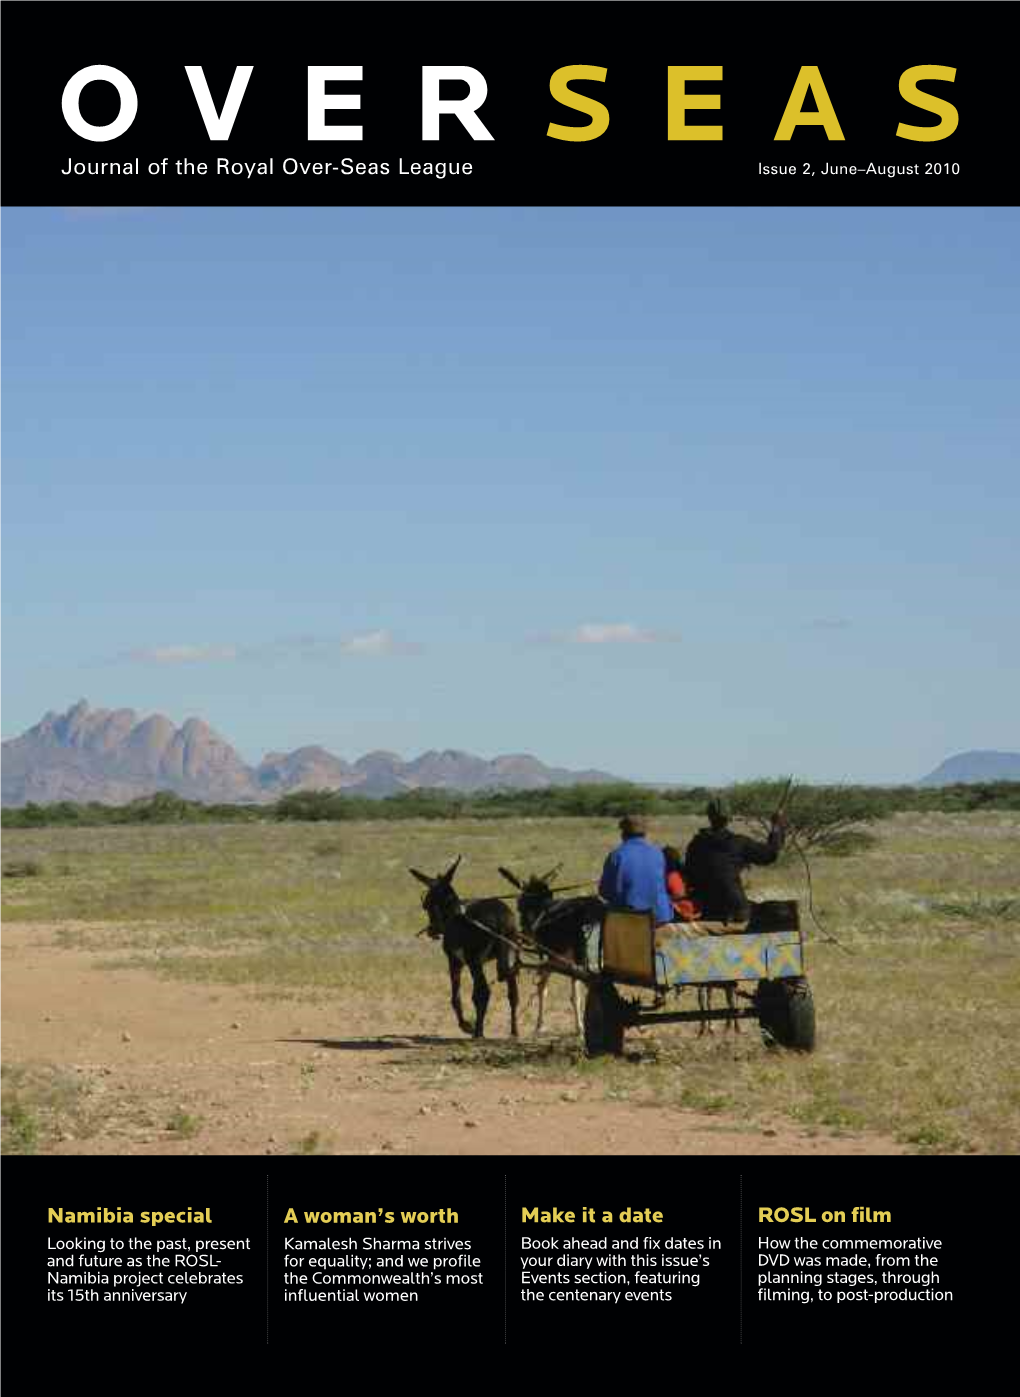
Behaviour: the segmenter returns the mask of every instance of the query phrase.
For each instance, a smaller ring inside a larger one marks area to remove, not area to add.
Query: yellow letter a
[[[795,82],[794,87],[775,136],[774,140],[789,140],[797,125],[822,125],[829,140],[845,140],[836,114],[817,67],[802,67]],[[818,112],[803,112],[802,106],[809,89],[813,94],[818,106]]]

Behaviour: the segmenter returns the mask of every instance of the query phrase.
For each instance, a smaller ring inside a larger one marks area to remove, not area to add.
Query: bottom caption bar
[[[792,1319],[801,1341],[961,1333],[983,1313],[1010,1260],[997,1228],[974,1226],[975,1209],[990,1218],[1006,1213],[1006,1160],[747,1160],[704,1159],[364,1160],[338,1159],[135,1161],[18,1160],[5,1174],[8,1207],[4,1239],[7,1324],[45,1322],[71,1345],[130,1327],[133,1337],[159,1340],[184,1325],[190,1338],[231,1336],[254,1344],[308,1344],[338,1330],[400,1348],[433,1333],[436,1319],[454,1316],[513,1346],[545,1331],[549,1309],[572,1311],[574,1329],[597,1331],[603,1316],[612,1315],[613,1334],[660,1341],[673,1324],[700,1340],[763,1344]]]

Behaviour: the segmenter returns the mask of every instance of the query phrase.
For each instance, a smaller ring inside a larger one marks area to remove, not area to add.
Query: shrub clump
[[[2,873],[3,878],[22,878],[42,876],[44,870],[42,864],[35,860],[21,860],[3,864]]]
[[[838,856],[846,856],[874,846],[878,841],[865,827],[879,820],[886,812],[883,801],[867,788],[848,786],[794,786],[786,800],[785,809],[790,843],[806,850]],[[786,796],[787,783],[780,780],[759,780],[732,786],[726,795],[733,815],[750,821],[767,834],[772,815]]]

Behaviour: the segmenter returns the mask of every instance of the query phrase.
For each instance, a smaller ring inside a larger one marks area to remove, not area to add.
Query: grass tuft
[[[36,860],[27,859],[15,861],[3,865],[2,876],[9,879],[39,877],[43,875],[44,869],[42,864]]]
[[[186,1112],[181,1108],[177,1108],[171,1115],[166,1124],[167,1131],[183,1139],[190,1139],[197,1135],[201,1129],[203,1123],[201,1119]]]
[[[93,1088],[91,1081],[78,1074],[49,1064],[4,1066],[2,1070],[3,1097],[1,1114],[0,1152],[7,1154],[31,1154],[44,1151],[63,1138],[86,1138],[96,1133],[102,1122],[102,1115],[90,1099]]]

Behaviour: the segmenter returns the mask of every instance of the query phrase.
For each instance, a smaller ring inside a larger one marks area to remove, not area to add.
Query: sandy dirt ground
[[[604,1082],[549,1065],[545,1040],[525,1040],[517,1061],[497,1067],[486,1056],[505,1044],[498,1037],[479,1047],[453,1032],[452,1014],[440,998],[422,1030],[409,1037],[397,1011],[338,995],[314,1002],[262,997],[252,990],[168,980],[145,968],[110,968],[110,955],[59,946],[56,926],[16,925],[3,928],[3,1057],[5,1064],[54,1068],[81,1086],[82,1111],[44,1151],[59,1154],[507,1154],[850,1155],[903,1153],[894,1141],[873,1135],[810,1133],[779,1120],[756,1124],[661,1104],[642,1097],[640,1049],[634,1055],[635,1086],[621,1100],[608,1099]],[[494,1032],[505,1032],[501,1014]]]

